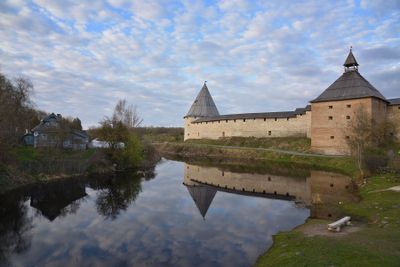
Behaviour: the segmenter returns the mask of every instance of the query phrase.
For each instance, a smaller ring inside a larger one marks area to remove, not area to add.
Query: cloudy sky
[[[0,71],[12,77],[23,76],[30,78],[35,87],[34,100],[38,109],[81,118],[85,127],[97,124],[105,115],[110,115],[117,99],[126,98],[128,102],[137,105],[139,114],[144,120],[144,125],[182,126],[182,119],[206,79],[212,94],[221,114],[292,110],[306,105],[308,101],[316,97],[342,73],[342,66],[351,44],[360,66],[360,72],[388,98],[400,97],[400,0],[352,1],[296,1],[286,0],[268,1],[236,0],[204,1],[188,0],[184,1],[150,0],[143,1],[107,0],[102,1],[2,0],[0,4]]]

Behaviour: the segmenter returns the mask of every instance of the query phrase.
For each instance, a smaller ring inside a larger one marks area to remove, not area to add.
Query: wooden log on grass
[[[339,220],[330,224],[328,224],[328,230],[333,231],[340,232],[342,226],[349,225],[351,225],[351,218],[350,216],[346,216]]]

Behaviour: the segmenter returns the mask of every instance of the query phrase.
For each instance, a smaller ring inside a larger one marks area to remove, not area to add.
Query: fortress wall
[[[387,120],[393,123],[396,127],[397,138],[400,142],[400,105],[389,105],[387,108]]]
[[[288,177],[269,174],[263,174],[233,173],[235,172],[224,171],[214,167],[204,167],[184,163],[184,185],[191,185],[196,184],[193,180],[198,181],[205,184],[212,185],[217,187],[230,189],[240,191],[254,192],[272,194],[294,196],[297,201],[301,201],[307,205],[311,204],[311,195],[309,182],[309,178],[292,177]]]
[[[305,114],[287,118],[258,118],[221,120],[197,123],[190,123],[196,119],[192,118],[185,118],[185,140],[190,139],[202,139],[200,138],[217,139],[223,137],[282,137],[299,136],[310,137],[311,133],[311,112],[307,111]]]
[[[321,102],[312,104],[311,135],[311,150],[318,153],[337,155],[349,154],[350,152],[345,137],[349,135],[348,126],[354,119],[355,113],[360,107],[363,107],[367,113],[367,115],[371,117],[373,107],[372,98],[365,98],[361,99]],[[379,103],[375,103],[376,109],[379,108]]]

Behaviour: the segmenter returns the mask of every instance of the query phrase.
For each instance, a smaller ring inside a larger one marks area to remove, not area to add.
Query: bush
[[[113,163],[117,164],[117,170],[123,170],[138,167],[141,163],[143,159],[143,150],[142,145],[139,139],[135,134],[131,133],[128,137],[125,147],[123,149],[113,148],[109,149],[109,155]]]

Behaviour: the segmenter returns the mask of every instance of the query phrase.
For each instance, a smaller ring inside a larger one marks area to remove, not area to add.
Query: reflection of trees
[[[75,213],[79,208],[80,204],[86,196],[85,187],[85,183],[77,179],[67,179],[58,181],[45,184],[40,184],[34,187],[31,193],[31,201],[30,205],[40,212],[45,217],[51,221],[60,216],[65,216],[68,214]]]
[[[135,201],[138,195],[141,191],[141,177],[134,173],[126,173],[108,179],[101,184],[97,184],[100,188],[98,196],[96,202],[97,210],[99,213],[107,218],[116,219],[120,212],[127,209],[130,204]]]
[[[30,241],[29,231],[33,228],[32,219],[27,217],[27,207],[24,203],[24,199],[15,197],[15,192],[11,192],[10,194],[2,195],[0,197],[0,263],[7,263],[7,258],[10,253],[21,253],[29,248],[31,240]]]

